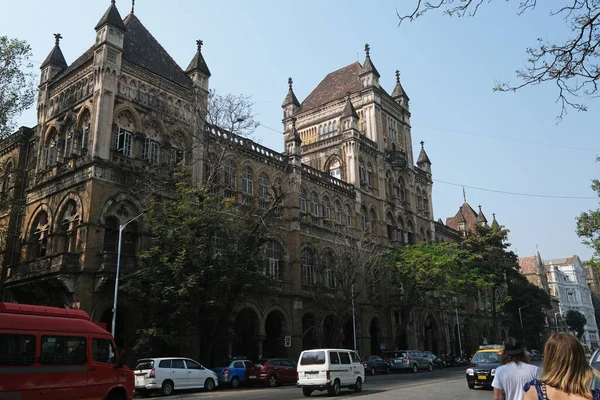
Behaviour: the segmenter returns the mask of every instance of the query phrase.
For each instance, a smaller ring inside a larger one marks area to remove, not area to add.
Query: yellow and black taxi
[[[480,350],[476,352],[471,361],[471,365],[466,370],[466,377],[469,389],[473,389],[478,386],[490,387],[494,378],[496,370],[501,364],[501,355],[503,350],[503,346],[492,345],[488,346],[480,346]]]

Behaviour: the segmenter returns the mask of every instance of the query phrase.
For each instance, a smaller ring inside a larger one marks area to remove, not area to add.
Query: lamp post
[[[459,310],[455,309],[456,315],[456,320],[457,324],[459,348],[460,352],[460,357],[462,357],[463,351],[462,353],[462,348],[461,337],[459,320],[458,311]]]
[[[523,345],[525,349],[527,348],[526,343],[526,341],[524,331],[522,318],[521,309],[525,308],[533,304],[531,303],[524,306],[518,308],[519,315],[521,328],[523,340]]]
[[[558,313],[554,313],[555,325],[556,329],[556,333],[560,332],[559,331],[557,317],[560,313],[561,317],[562,320],[562,313],[560,312],[556,312]]]
[[[146,212],[144,210],[143,212],[126,222],[126,223],[119,226],[118,243],[117,259],[116,272],[114,293],[112,322],[111,327],[111,334],[114,339],[115,333],[116,318],[117,308],[117,304],[119,281],[120,265],[121,247],[122,237],[122,233],[126,226],[140,217]]]
[[[351,287],[352,307],[352,311],[353,329],[354,349],[354,351],[357,351],[357,347],[356,328],[355,311],[354,298],[354,285],[353,283]]]

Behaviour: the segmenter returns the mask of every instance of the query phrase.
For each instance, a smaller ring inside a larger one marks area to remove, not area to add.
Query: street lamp
[[[143,212],[126,222],[126,223],[119,226],[118,245],[117,259],[116,272],[114,293],[113,310],[111,330],[111,334],[114,339],[115,333],[116,318],[117,308],[117,302],[119,281],[120,265],[121,247],[122,237],[122,233],[126,226],[140,217],[146,212],[144,210]]]
[[[354,349],[354,351],[357,351],[357,347],[356,328],[355,309],[354,298],[354,282],[351,287],[352,307],[352,313],[353,329]]]
[[[522,318],[521,309],[525,308],[533,304],[534,303],[531,303],[524,306],[518,308],[519,315],[521,328],[523,339],[523,345],[525,349],[527,348],[526,343],[526,341],[524,331]]]

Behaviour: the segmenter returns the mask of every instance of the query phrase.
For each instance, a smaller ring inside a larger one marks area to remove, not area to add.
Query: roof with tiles
[[[456,215],[454,217],[450,217],[446,219],[446,225],[453,229],[458,230],[458,223],[459,223],[462,215],[467,225],[468,229],[473,229],[476,225],[478,215],[466,201],[460,208]]]
[[[536,263],[536,256],[531,256],[527,257],[523,257],[519,258],[519,262],[520,272],[524,275],[534,274],[537,272]]]
[[[309,95],[301,104],[302,111],[307,111],[321,106],[335,100],[345,97],[348,92],[353,93],[361,90],[361,82],[359,76],[362,71],[362,67],[359,62],[355,62],[336,71],[329,73]]]
[[[579,258],[576,254],[574,256],[566,258],[557,259],[549,260],[544,260],[544,265],[549,266],[551,265],[560,266],[572,265],[576,263]]]
[[[182,69],[171,57],[167,52],[134,14],[129,13],[123,21],[126,30],[124,37],[123,52],[122,59],[175,83],[185,87],[191,87],[192,81]],[[55,81],[64,77],[88,63],[92,61],[94,53],[95,46],[92,46],[54,79]]]

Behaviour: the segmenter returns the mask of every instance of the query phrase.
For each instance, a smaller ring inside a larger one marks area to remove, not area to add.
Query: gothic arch
[[[64,208],[70,200],[75,201],[77,213],[79,214],[79,220],[83,222],[83,212],[84,210],[82,201],[80,197],[77,193],[73,192],[69,192],[68,194],[63,197],[57,208],[57,216],[60,216]],[[57,220],[54,227],[55,229],[61,222]]]
[[[48,144],[49,140],[51,139],[53,135],[57,135],[59,134],[58,123],[56,120],[52,122],[51,122],[44,133],[42,143],[41,142],[40,148],[45,148]]]
[[[278,312],[282,315],[284,324],[282,328],[284,333],[290,333],[293,331],[292,320],[289,315],[285,308],[278,304],[273,304],[264,309],[264,314],[263,312],[265,323],[267,318],[271,312]]]
[[[82,106],[78,113],[76,117],[76,125],[77,129],[81,129],[87,115],[91,116],[92,112],[91,108],[90,106],[86,104],[86,105]]]
[[[128,130],[132,130],[134,132],[138,131],[142,125],[141,118],[137,112],[134,108],[127,104],[120,104],[115,107],[113,114],[113,120],[116,124],[121,114],[131,113],[132,120],[131,124],[133,125],[133,129],[127,127]]]
[[[98,221],[99,225],[104,225],[107,216],[109,216],[108,213],[116,204],[123,202],[128,202],[134,207],[135,211],[139,213],[139,210],[143,210],[141,206],[137,200],[131,196],[123,193],[115,195],[107,200],[102,207],[99,214]],[[135,215],[131,215],[130,218],[134,218],[137,214]],[[128,221],[127,219],[120,222],[124,223]]]
[[[42,203],[36,207],[36,209],[32,212],[32,216],[29,220],[25,234],[26,235],[25,240],[30,240],[30,233],[33,228],[33,224],[37,217],[40,212],[46,212],[48,219],[48,226],[51,227],[53,226],[53,214],[51,210],[46,203]]]
[[[244,301],[239,307],[237,307],[234,311],[236,318],[238,314],[246,309],[253,311],[256,315],[258,322],[260,331],[258,333],[264,335],[264,322],[263,314],[260,310],[260,307],[256,303],[248,301]]]
[[[345,164],[342,159],[338,154],[331,154],[326,160],[324,166],[325,173],[329,171],[331,166],[334,162],[338,162],[343,176],[345,168]]]

